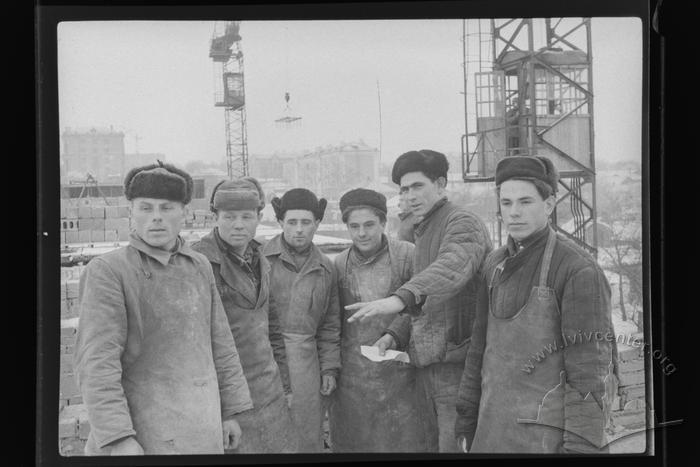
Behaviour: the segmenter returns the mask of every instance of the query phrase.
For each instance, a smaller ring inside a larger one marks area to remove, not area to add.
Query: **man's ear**
[[[549,216],[550,216],[554,210],[556,206],[556,198],[553,194],[546,199],[544,200],[545,204],[545,209],[548,217]]]
[[[263,217],[263,213],[261,209],[259,212],[258,210],[258,220],[259,222],[262,221]]]
[[[438,177],[436,181],[439,189],[443,190],[447,189],[446,188],[447,181],[445,177]]]

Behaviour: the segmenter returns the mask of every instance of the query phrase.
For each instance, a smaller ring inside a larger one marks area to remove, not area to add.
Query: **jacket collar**
[[[194,259],[194,253],[183,238],[178,235],[176,239],[176,245],[174,251],[169,251],[154,247],[148,244],[139,237],[135,232],[131,232],[129,240],[129,245],[151,257],[165,266],[168,265],[171,257],[177,254],[181,254]]]
[[[431,219],[437,211],[447,204],[448,200],[446,195],[437,201],[415,226],[414,230],[415,234],[420,235],[424,232]]]
[[[540,243],[546,239],[551,229],[548,225],[538,231],[533,233],[526,238],[519,242],[515,240],[512,236],[508,236],[506,245],[508,250],[509,256],[515,256],[524,250]]]
[[[294,260],[282,245],[282,234],[278,234],[267,243],[263,250],[263,255],[267,257],[274,256],[278,256],[282,260],[296,268]],[[299,272],[306,271],[310,271],[321,267],[330,273],[332,272],[327,264],[323,261],[324,255],[316,245],[312,243],[308,259],[302,268]]]
[[[222,250],[215,237],[214,229],[199,240],[196,246],[197,250],[206,256],[209,261],[219,265],[221,278],[232,288],[236,289],[254,306],[267,291],[262,289],[267,286],[263,279],[269,272],[270,267],[268,262],[263,258],[259,248],[260,244],[257,240],[251,240],[253,250],[253,254],[260,254],[260,272],[261,284],[259,294],[255,289],[251,283],[236,278],[236,272],[233,268],[242,266],[236,263],[233,258]]]
[[[505,280],[529,261],[533,260],[537,262],[542,255],[551,227],[547,226],[539,231],[532,234],[521,243],[523,245],[520,249],[510,235],[507,240],[504,259],[507,260],[504,265],[501,274],[501,279]]]

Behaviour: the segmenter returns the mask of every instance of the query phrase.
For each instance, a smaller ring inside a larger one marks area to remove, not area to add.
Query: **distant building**
[[[128,170],[134,167],[154,163],[158,160],[165,161],[165,155],[156,153],[137,154],[125,154],[124,133],[111,128],[107,129],[102,128],[74,129],[67,128],[62,135],[61,178],[63,182],[83,180],[90,174],[100,183],[121,183]]]
[[[128,171],[133,168],[147,165],[157,163],[158,159],[159,160],[166,163],[166,158],[164,154],[160,153],[131,153],[127,154],[124,154],[124,168],[121,175],[125,176]]]
[[[124,133],[116,131],[111,127],[107,129],[92,128],[88,130],[76,130],[66,129],[62,135],[63,147],[62,156],[66,176],[83,178],[88,173],[100,181],[105,181],[111,178],[119,178],[123,173],[124,153]]]
[[[349,189],[369,184],[378,180],[379,158],[378,150],[369,146],[362,141],[350,143],[343,143],[339,145],[319,148],[297,160],[297,186],[305,187],[330,200],[338,200],[341,195]]]
[[[249,155],[249,174],[260,180],[263,179],[286,180],[291,183],[296,173],[295,170],[288,170],[291,166],[295,165],[295,161],[298,156],[290,154],[256,155]]]

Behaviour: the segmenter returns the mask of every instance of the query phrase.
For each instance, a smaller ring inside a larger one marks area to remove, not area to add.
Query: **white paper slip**
[[[408,363],[410,362],[408,354],[405,352],[401,352],[394,350],[390,349],[386,350],[386,352],[384,356],[379,355],[379,351],[378,347],[372,346],[366,346],[362,345],[360,347],[362,355],[372,361],[377,362],[389,360],[393,360]]]

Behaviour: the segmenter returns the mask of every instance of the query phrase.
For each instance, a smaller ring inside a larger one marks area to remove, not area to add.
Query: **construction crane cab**
[[[209,57],[213,59],[216,62],[226,62],[231,58],[232,54],[231,48],[234,43],[240,41],[241,37],[239,34],[240,25],[238,21],[232,21],[226,23],[223,33],[215,31],[211,41]]]

